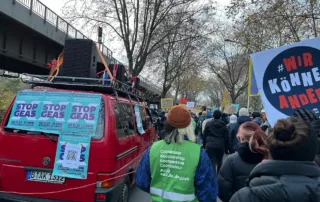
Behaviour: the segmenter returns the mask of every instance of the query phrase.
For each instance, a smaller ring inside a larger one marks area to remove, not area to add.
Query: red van
[[[97,201],[124,202],[128,201],[128,193],[129,189],[134,183],[134,173],[142,156],[145,151],[157,138],[156,133],[149,110],[144,105],[137,101],[133,101],[130,97],[125,98],[102,93],[102,99],[96,134],[91,141],[89,160],[88,175],[87,180],[66,178],[50,178],[53,168],[57,145],[58,135],[38,133],[37,132],[17,130],[6,127],[13,104],[9,107],[2,121],[0,129],[0,201],[43,201],[47,202],[52,201],[73,201],[90,202]],[[134,109],[135,104],[139,105],[140,112],[145,133],[140,135],[137,131]],[[28,180],[27,175],[30,172],[38,174],[40,179]],[[97,93],[97,92],[66,90],[57,90],[49,89],[53,91]]]

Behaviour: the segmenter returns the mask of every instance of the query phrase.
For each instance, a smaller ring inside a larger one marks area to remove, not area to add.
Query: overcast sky
[[[39,0],[42,2],[51,9],[58,14],[61,15],[61,9],[66,1],[67,0]],[[219,4],[224,6],[229,4],[230,0],[216,0]]]

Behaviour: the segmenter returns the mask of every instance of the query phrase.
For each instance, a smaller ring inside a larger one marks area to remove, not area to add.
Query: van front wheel
[[[124,185],[123,186],[122,192],[118,201],[119,202],[128,202],[129,190],[129,185],[128,181],[125,181]]]

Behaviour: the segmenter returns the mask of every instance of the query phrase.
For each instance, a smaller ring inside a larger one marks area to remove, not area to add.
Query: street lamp
[[[224,39],[225,42],[235,43],[241,45],[243,47],[248,49],[250,53],[253,53],[253,51],[241,42],[230,39],[226,38],[228,39]]]
[[[237,43],[239,42],[229,39],[224,39],[225,42],[230,42]]]

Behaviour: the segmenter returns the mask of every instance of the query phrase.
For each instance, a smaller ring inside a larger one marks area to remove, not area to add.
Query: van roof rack
[[[102,79],[79,77],[55,76],[53,81],[49,81],[51,76],[46,75],[22,74],[21,79],[22,83],[30,84],[34,87],[45,87],[62,89],[75,90],[94,91],[94,92],[110,94],[110,95],[115,94],[117,98],[119,94],[119,96],[132,98],[139,102],[140,100],[145,101],[152,101],[157,95],[149,91],[141,91],[137,89],[133,88],[129,85],[121,82],[117,80],[106,79]]]

